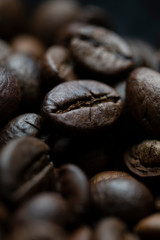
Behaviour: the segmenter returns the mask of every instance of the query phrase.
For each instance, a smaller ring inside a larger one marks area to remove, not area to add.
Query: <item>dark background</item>
[[[94,4],[105,7],[112,16],[114,21],[115,31],[124,36],[136,36],[141,38],[149,42],[150,42],[156,46],[160,46],[160,0],[98,0],[81,0],[80,2],[84,4]],[[36,6],[45,0],[21,0],[24,1],[29,11],[33,11]]]

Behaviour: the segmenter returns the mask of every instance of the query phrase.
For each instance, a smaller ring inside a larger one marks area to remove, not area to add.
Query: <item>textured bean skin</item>
[[[126,93],[127,101],[128,106],[131,113],[136,120],[142,127],[144,129],[151,135],[156,137],[160,137],[160,127],[159,123],[160,119],[160,110],[159,106],[160,102],[160,74],[157,72],[153,70],[146,68],[139,68],[135,70],[134,70],[129,77],[127,83]]]
[[[66,83],[61,84],[56,87],[49,92],[46,96],[42,105],[42,112],[44,116],[52,126],[62,130],[69,133],[89,133],[101,131],[103,129],[107,129],[112,126],[115,121],[119,118],[122,108],[122,102],[119,97],[115,90],[105,84],[90,80],[81,80],[77,81],[73,81]]]
[[[17,110],[19,106],[21,99],[21,92],[20,87],[16,79],[8,72],[3,68],[0,68],[0,114],[1,116],[0,123],[3,123],[13,116],[13,115]]]

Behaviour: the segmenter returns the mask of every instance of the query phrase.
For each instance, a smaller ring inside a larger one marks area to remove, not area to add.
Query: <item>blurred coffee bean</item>
[[[160,176],[160,142],[156,140],[147,140],[133,147],[127,151],[124,157],[125,162],[130,171],[134,173],[139,176],[143,177],[147,177]]]
[[[79,13],[80,7],[77,1],[71,0],[66,1],[64,0],[49,0],[44,2],[40,5],[38,7],[34,13],[32,17],[32,19],[30,23],[30,27],[33,33],[37,35],[37,37],[38,37],[46,43],[52,45],[54,42],[54,36],[56,35],[56,31],[60,28],[65,24],[70,22],[76,19],[77,14]]]
[[[0,155],[0,175],[1,197],[15,203],[19,202],[29,197],[38,192],[48,189],[53,167],[53,163],[49,162],[49,147],[44,143],[37,138],[29,137],[22,137],[24,138],[19,138],[11,141],[1,150]]]
[[[93,238],[93,232],[92,230],[89,226],[85,225],[87,226],[83,226],[74,231],[69,238],[69,240],[92,240]]]
[[[38,59],[42,57],[45,51],[45,47],[41,41],[37,38],[31,35],[19,35],[12,39],[11,45],[14,51],[18,53],[22,53],[23,54],[28,55],[36,59]]]
[[[30,222],[21,226],[18,226],[14,228],[7,238],[7,240],[30,240],[34,239],[41,240],[39,239],[45,240],[43,239],[50,240],[65,240],[67,239],[67,235],[62,228],[55,224],[49,222],[41,221],[37,221],[35,222]]]
[[[54,47],[50,47],[46,52],[43,59],[43,71],[45,79],[45,83],[43,84],[47,84],[49,87],[51,89],[57,85],[63,82],[74,80],[78,79],[77,78],[74,68],[74,64],[69,51],[68,49],[61,46],[52,46]]]
[[[135,230],[138,233],[142,240],[159,240],[160,238],[160,213],[156,213],[154,214],[149,216],[143,219],[136,225]]]
[[[135,234],[129,232],[125,223],[119,219],[118,218],[110,217],[111,218],[106,218],[100,221],[97,225],[94,232],[94,240],[107,240],[105,239],[114,240],[139,240],[139,237]]]
[[[140,39],[135,38],[128,38],[124,39],[126,40],[131,49],[133,55],[133,59],[135,67],[139,67],[143,66],[146,67],[151,68],[158,71],[159,69],[159,62],[156,50],[153,46],[146,42]]]
[[[44,122],[43,124],[43,119],[40,115],[32,113],[27,113],[29,114],[24,114],[17,117],[13,119],[4,126],[0,132],[0,145],[3,145],[13,139],[22,137],[29,136],[35,137],[43,139],[46,136],[43,136],[43,128]]]
[[[22,5],[22,1],[18,0],[0,0],[0,38],[8,39],[14,36],[18,33],[22,31],[25,31],[24,18],[24,6]]]
[[[1,114],[0,124],[3,124],[11,118],[15,114],[18,109],[21,99],[21,92],[19,84],[16,78],[15,78],[7,71],[4,68],[0,67],[0,108],[0,116]]]
[[[70,215],[72,224],[74,224],[77,222],[81,221],[87,213],[88,211],[90,200],[90,195],[89,182],[83,171],[76,166],[71,164],[66,164],[59,168],[57,174],[56,183],[57,187],[57,191],[63,196],[67,203],[70,210]]]
[[[98,133],[109,129],[119,117],[121,113],[122,109],[122,102],[120,98],[115,90],[109,86],[99,82],[91,80],[77,80],[63,83],[52,89],[46,96],[43,102],[42,107],[42,113],[52,128],[56,128],[57,131],[63,131],[63,134],[71,135],[80,134],[87,134]]]
[[[120,177],[118,178],[112,178],[98,182],[95,184],[91,184],[91,191],[92,195],[93,203],[95,207],[101,216],[106,216],[113,215],[130,222],[134,222],[146,216],[150,213],[153,206],[153,198],[151,193],[145,185],[131,177]]]
[[[19,82],[22,92],[21,111],[25,113],[29,111],[29,112],[34,111],[32,110],[37,111],[37,109],[40,104],[42,91],[41,80],[41,69],[39,63],[34,59],[29,56],[22,54],[17,54],[19,53],[11,55],[7,58],[5,65],[8,70],[12,73]]]
[[[130,49],[126,42],[120,37],[115,33],[108,30],[104,28],[88,25],[86,26],[80,27],[76,35],[72,39],[70,44],[70,48],[74,58],[77,63],[77,68],[83,69],[83,73],[86,70],[85,75],[88,71],[88,77],[92,78],[96,76],[98,77],[103,76],[105,82],[111,83],[111,77],[116,77],[120,78],[120,76],[126,73],[132,69],[133,65],[132,54]]]
[[[139,68],[135,70],[130,74],[130,75],[127,82],[126,94],[127,102],[129,110],[134,118],[146,132],[150,134],[151,136],[158,137],[160,136],[160,127],[159,123],[160,119],[160,110],[159,106],[160,100],[160,74],[157,72],[148,68]]]
[[[46,221],[51,223],[55,223],[59,225],[65,226],[69,223],[70,213],[67,202],[57,193],[43,193],[38,195],[33,198],[31,198],[27,201],[16,211],[13,224],[17,225],[22,224],[30,223],[32,221]]]

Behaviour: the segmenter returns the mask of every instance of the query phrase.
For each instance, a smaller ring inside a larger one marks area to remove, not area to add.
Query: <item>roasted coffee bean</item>
[[[32,20],[30,25],[33,32],[35,34],[46,43],[49,44],[53,44],[54,38],[55,34],[56,36],[56,31],[60,28],[65,24],[75,20],[80,9],[79,5],[76,1],[70,0],[67,1],[63,0],[58,0],[52,1],[54,0],[50,0],[43,3],[38,7],[33,15]]]
[[[72,81],[60,84],[49,92],[46,96],[43,103],[42,108],[42,112],[46,119],[54,129],[65,132],[68,134],[84,134],[103,131],[110,128],[113,124],[119,117],[122,109],[122,102],[119,97],[116,91],[112,88],[102,83],[96,81],[88,80],[79,80],[75,81]]]
[[[20,53],[27,55],[28,55],[37,59],[38,59],[43,56],[43,55],[45,51],[45,47],[41,41],[37,38],[31,35],[20,35],[18,36],[17,36],[12,40],[11,45],[15,52]]]
[[[21,92],[20,87],[17,80],[7,71],[3,68],[1,66],[0,71],[0,103],[0,116],[1,114],[0,124],[4,123],[12,117],[16,112],[19,106],[21,99]]]
[[[92,229],[88,226],[83,226],[77,229],[77,230],[73,232],[69,238],[69,240],[92,240],[93,238],[93,233]]]
[[[15,227],[9,235],[7,239],[8,240],[29,240],[34,239],[41,240],[39,239],[45,240],[43,239],[52,240],[65,240],[67,239],[67,235],[63,229],[57,225],[55,224],[43,221],[37,221],[35,222],[30,222],[27,224],[23,224],[25,225]]]
[[[49,162],[49,147],[44,143],[37,138],[29,137],[22,137],[24,138],[19,138],[11,141],[1,150],[0,155],[0,175],[1,197],[15,203],[19,202],[32,195],[43,190],[47,190],[49,186],[49,182],[51,178],[53,167],[53,163]]]
[[[138,175],[139,176],[143,177],[160,176],[160,141],[154,140],[146,140],[139,144],[135,146],[134,146],[126,152],[124,158],[125,162],[128,167],[130,171]]]
[[[146,68],[139,68],[135,70],[134,70],[129,77],[127,83],[126,93],[127,101],[128,106],[131,113],[136,120],[141,126],[144,129],[151,135],[155,136],[156,137],[160,137],[160,127],[159,123],[160,119],[160,110],[159,106],[160,102],[160,74],[157,72],[153,70]]]
[[[72,80],[76,80],[77,78],[74,68],[74,65],[72,60],[70,54],[69,50],[61,46],[54,46],[50,48],[46,51],[46,52],[43,59],[43,71],[47,85],[49,85],[50,89],[63,82],[69,81]]]
[[[113,22],[111,16],[107,10],[101,7],[94,5],[85,5],[85,7],[83,7],[79,14],[79,16],[77,16],[77,19],[78,21],[93,25],[102,26],[108,29],[112,28],[113,26]]]
[[[58,169],[57,174],[56,182],[57,186],[57,190],[64,198],[67,202],[70,209],[71,220],[73,224],[74,224],[84,218],[84,215],[87,213],[89,205],[90,195],[89,196],[90,191],[89,186],[89,182],[83,171],[76,166],[71,164],[66,164],[68,165],[64,165]]]
[[[40,103],[42,90],[41,87],[41,82],[40,73],[41,69],[37,61],[30,57],[23,54],[18,54],[18,53],[10,56],[6,61],[6,67],[16,78],[18,80],[21,87],[22,93],[22,97],[21,108],[23,112],[36,110]]]
[[[160,213],[156,213],[154,214],[149,216],[143,219],[136,225],[135,230],[138,233],[142,240],[159,240],[160,238]]]
[[[18,0],[13,0],[15,1],[9,0],[0,0],[0,16],[1,14],[0,23],[0,38],[4,38],[7,39],[14,36],[19,32],[23,30],[24,31],[25,31],[24,20],[24,11],[22,3],[22,1]]]
[[[133,59],[135,67],[140,67],[142,66],[151,68],[158,71],[158,57],[156,51],[153,46],[146,42],[136,38],[127,38],[124,40],[126,40],[131,49],[133,55]]]
[[[111,179],[115,179],[121,177],[126,178],[124,177],[128,178],[131,177],[128,173],[120,171],[104,171],[106,172],[101,172],[97,174],[93,177],[90,179],[90,183],[93,184],[97,184],[97,183]]]
[[[117,218],[111,217],[110,218],[106,218],[100,221],[97,225],[95,229],[94,236],[94,240],[103,240],[107,239],[112,240],[139,240],[139,237],[135,234],[130,233],[126,226],[124,222]]]
[[[151,193],[145,185],[131,177],[121,177],[100,181],[95,184],[91,184],[91,190],[93,202],[97,210],[102,216],[113,215],[130,222],[134,222],[148,215],[153,207],[153,198]]]
[[[129,71],[133,66],[132,56],[130,48],[124,40],[116,34],[104,28],[92,26],[86,26],[80,27],[78,32],[71,41],[70,48],[74,58],[77,63],[77,66],[82,68],[88,72],[90,77],[97,76],[101,76],[105,77],[105,82],[109,82],[111,77],[115,77],[125,73]]]
[[[40,138],[44,139],[43,138],[43,134],[42,130],[43,124],[43,120],[41,116],[37,114],[33,113],[27,113],[29,114],[24,114],[17,117],[13,119],[4,126],[0,132],[0,144],[1,146],[5,144],[11,140],[17,138],[21,137],[30,136]]]
[[[39,195],[38,195],[33,198],[31,198],[27,201],[19,208],[15,214],[14,221],[15,225],[24,224],[28,223],[32,221],[45,221],[55,223],[59,225],[65,226],[69,222],[70,214],[67,203],[59,194],[55,193],[43,193]]]

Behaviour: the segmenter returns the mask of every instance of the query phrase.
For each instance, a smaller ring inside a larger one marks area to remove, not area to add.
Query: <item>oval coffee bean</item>
[[[104,180],[95,184],[91,184],[91,189],[92,197],[94,205],[98,211],[102,216],[113,215],[130,222],[134,222],[148,215],[153,207],[153,198],[151,193],[145,185],[130,177],[129,178],[125,177],[118,177],[120,178],[115,178],[107,180]]]
[[[146,140],[139,144],[135,146],[134,146],[125,153],[124,159],[126,164],[130,171],[138,175],[139,176],[143,177],[160,176],[160,141],[154,140]]]
[[[121,177],[125,178],[123,177],[131,177],[128,173],[120,171],[103,171],[105,172],[101,172],[97,174],[93,177],[90,179],[90,183],[93,184],[100,183],[98,182],[104,181],[110,179],[112,179]]]
[[[68,206],[66,202],[59,194],[55,193],[43,193],[41,194],[34,196],[36,197],[31,198],[27,201],[19,208],[15,214],[14,221],[15,225],[24,224],[32,222],[41,221],[45,221],[58,224],[63,226],[67,224],[70,216],[70,212],[68,208]]]
[[[105,239],[114,240],[139,240],[138,236],[137,236],[134,234],[130,233],[126,226],[124,222],[117,218],[113,217],[109,217],[102,220],[98,223],[95,229],[94,238],[94,240],[107,240]]]
[[[89,206],[90,194],[89,182],[87,178],[83,172],[80,168],[74,165],[70,164],[66,164],[59,168],[56,175],[57,175],[56,181],[57,185],[57,191],[64,197],[67,202],[70,209],[71,221],[74,223],[81,220],[87,212]]]
[[[124,40],[116,34],[110,31],[103,28],[92,26],[82,26],[78,31],[71,41],[70,48],[74,58],[79,66],[87,70],[91,73],[91,76],[95,76],[95,74],[101,75],[107,77],[119,76],[121,74],[128,72],[133,66],[132,56],[130,48]],[[106,77],[105,82],[110,81]]]
[[[0,124],[4,123],[8,120],[14,115],[18,108],[21,100],[21,92],[19,84],[15,78],[7,71],[3,68],[0,68],[0,113],[1,117],[0,120]]]
[[[48,183],[51,177],[53,168],[53,163],[49,162],[49,147],[44,143],[37,138],[29,137],[25,137],[23,138],[19,138],[11,141],[1,150],[0,155],[0,179],[1,193],[2,197],[12,202],[18,202],[38,192],[43,190],[48,189]]]
[[[149,240],[159,240],[160,238],[160,213],[156,213],[154,214],[149,216],[143,219],[136,225],[135,230],[139,235],[142,239]]]
[[[136,120],[142,127],[144,129],[150,134],[156,137],[160,137],[160,124],[159,126],[160,118],[160,107],[159,109],[160,101],[160,74],[157,72],[153,70],[146,68],[138,68],[131,73],[128,79],[127,84],[126,92],[127,102],[129,109],[131,113]]]
[[[53,127],[68,134],[74,134],[81,133],[79,134],[98,132],[110,128],[113,124],[119,117],[121,113],[122,107],[122,102],[119,97],[116,91],[112,88],[102,83],[96,81],[88,80],[80,80],[78,81],[74,81],[63,83],[59,85],[50,91],[46,96],[43,102],[42,108],[42,112],[44,116],[50,124]]]
[[[5,144],[11,140],[16,138],[28,136],[36,137],[40,137],[42,129],[43,120],[41,116],[37,114],[33,113],[27,113],[29,114],[24,114],[17,117],[13,119],[4,126],[0,131],[0,145],[4,145]]]
[[[50,47],[46,52],[43,59],[43,71],[46,81],[49,85],[52,88],[61,83],[64,82],[77,79],[76,72],[75,74],[73,62],[71,58],[70,53],[68,49],[61,46],[52,46],[54,47]]]
[[[27,55],[28,55],[35,58],[36,59],[38,59],[43,56],[44,52],[45,52],[45,48],[43,44],[40,40],[35,37],[31,35],[20,35],[18,36],[17,36],[12,40],[11,45],[15,52],[20,53]]]
[[[6,68],[13,74],[19,82],[21,88],[22,94],[22,103],[21,101],[22,108],[21,110],[26,113],[26,111],[30,111],[35,110],[41,99],[41,95],[42,91],[41,86],[41,78],[40,74],[41,68],[38,62],[33,58],[29,56],[23,54],[17,53],[10,55],[7,59],[5,63]]]

